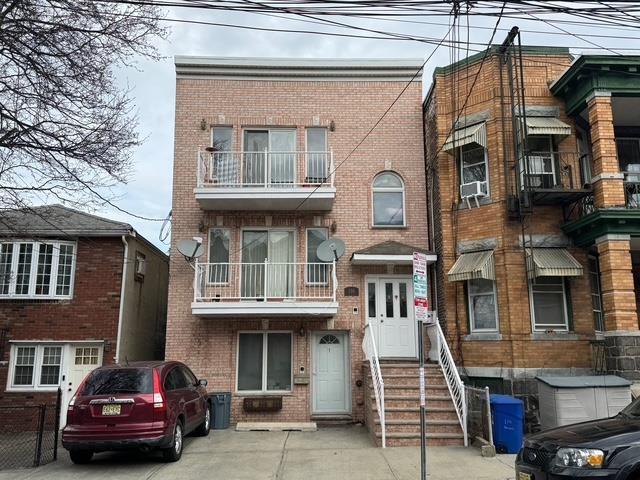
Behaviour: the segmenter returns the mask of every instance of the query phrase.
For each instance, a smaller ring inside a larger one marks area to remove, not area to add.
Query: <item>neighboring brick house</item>
[[[542,372],[558,375],[608,371],[635,380],[640,379],[640,337],[636,307],[640,266],[640,106],[640,78],[637,73],[640,58],[620,56],[583,56],[574,60],[567,49],[552,47],[522,47],[521,66],[516,48],[492,47],[486,56],[483,52],[435,71],[432,86],[423,104],[426,137],[426,154],[434,248],[437,254],[438,313],[462,372],[473,382],[487,384],[521,396],[536,396],[535,376]]]
[[[168,281],[168,257],[127,224],[91,215],[58,205],[53,205],[14,210],[3,210],[0,215],[0,384],[5,386],[0,394],[0,404],[34,404],[54,400],[58,386],[62,387],[62,426],[66,415],[65,406],[86,374],[97,366],[125,361],[163,359]]]
[[[427,251],[427,225],[421,104],[421,60],[307,60],[176,57],[176,110],[171,271],[167,332],[167,358],[186,361],[200,377],[208,379],[210,391],[232,392],[232,421],[364,421],[375,431],[375,421],[365,407],[372,404],[362,347],[365,324],[371,325],[382,360],[417,361],[417,329],[413,317],[411,263],[413,251]],[[398,420],[395,432],[398,443],[419,441],[416,421],[418,409],[417,385],[397,386],[396,409],[412,417]],[[340,238],[346,245],[346,254],[336,262],[323,263],[316,254],[317,246],[327,238]],[[205,253],[191,265],[176,251],[179,241],[201,237]],[[462,442],[449,398],[445,414],[451,433],[434,438]],[[371,134],[366,135],[406,86],[407,90]]]

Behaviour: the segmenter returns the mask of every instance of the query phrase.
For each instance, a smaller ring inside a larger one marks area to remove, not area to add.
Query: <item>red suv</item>
[[[96,452],[137,448],[143,450],[160,449],[166,461],[173,462],[180,459],[183,447],[183,437],[192,432],[202,436],[208,435],[210,426],[210,411],[206,389],[207,380],[199,380],[184,364],[177,362],[137,362],[124,365],[105,366],[92,371],[81,384],[68,406],[67,423],[62,433],[62,444],[69,452],[73,463],[88,463]]]

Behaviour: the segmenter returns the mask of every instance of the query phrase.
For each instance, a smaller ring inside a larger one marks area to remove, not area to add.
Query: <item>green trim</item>
[[[569,222],[561,227],[566,234],[573,239],[575,245],[579,247],[587,247],[593,245],[596,239],[604,235],[613,234],[625,234],[635,236],[640,236],[640,209],[628,209],[613,208],[609,209],[599,209],[594,212],[579,219]]]
[[[485,50],[454,63],[447,66],[439,67],[435,67],[433,75],[434,79],[438,75],[447,75],[475,64],[481,62],[486,53],[487,57],[499,54],[500,45],[493,45],[488,49],[489,53]],[[521,46],[522,55],[557,56],[565,56],[573,58],[570,53],[569,48],[563,47],[533,46]]]
[[[576,115],[586,108],[588,98],[596,91],[602,91],[621,96],[640,96],[640,56],[583,55],[576,60],[550,87],[552,94],[563,99],[566,104],[566,114],[571,115]]]

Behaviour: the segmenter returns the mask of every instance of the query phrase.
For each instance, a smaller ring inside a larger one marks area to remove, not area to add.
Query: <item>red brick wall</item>
[[[0,329],[7,329],[8,333],[0,370],[0,403],[39,403],[53,400],[56,395],[45,393],[16,393],[4,391],[7,385],[8,363],[10,353],[9,340],[101,340],[105,341],[104,364],[112,363],[115,352],[120,302],[120,292],[123,258],[123,245],[121,239],[117,238],[103,238],[79,239],[77,243],[77,254],[73,298],[69,300],[41,301],[15,300],[0,300]]]
[[[353,252],[386,240],[393,240],[425,248],[427,232],[421,114],[421,86],[419,82],[412,84],[376,130],[337,171],[335,183],[338,190],[332,212],[203,212],[195,200],[193,189],[196,185],[196,155],[198,148],[210,145],[210,129],[201,130],[199,123],[233,125],[237,150],[240,144],[240,128],[247,126],[284,126],[298,128],[298,149],[304,149],[304,127],[335,123],[335,131],[328,133],[328,146],[333,150],[336,164],[343,160],[359,142],[405,86],[404,82],[319,81],[254,81],[199,79],[178,79],[176,90],[176,122],[174,167],[172,239],[174,252],[176,241],[198,235],[206,238],[208,228],[216,225],[216,216],[222,216],[224,225],[232,229],[231,251],[237,251],[240,227],[265,225],[265,216],[270,214],[273,226],[288,226],[296,228],[299,244],[296,259],[304,259],[304,226],[314,226],[313,215],[320,215],[323,226],[336,225],[335,235],[345,241],[347,250],[338,267],[339,312],[332,322],[307,318],[271,320],[270,328],[292,326],[295,332],[304,324],[308,331],[331,328],[349,332],[351,341],[352,399],[354,419],[363,417],[363,388],[355,385],[357,379],[361,379],[362,344],[365,304],[364,274],[387,272],[351,266],[348,260]],[[193,271],[180,255],[171,255],[166,358],[182,360],[194,368],[195,372],[210,381],[209,390],[233,391],[235,383],[235,346],[237,330],[260,328],[258,321],[240,318],[229,320],[196,317],[191,314]],[[376,174],[387,169],[397,172],[405,180],[407,227],[398,229],[371,229],[371,183]],[[267,417],[300,421],[309,419],[311,408],[310,386],[295,386],[293,396],[285,397],[283,412]],[[308,333],[305,338],[296,337],[294,372],[302,365],[311,372],[310,337]],[[244,415],[239,408],[241,398],[234,398],[234,420],[265,418],[260,415]],[[343,297],[346,286],[359,287],[360,297]],[[198,230],[199,223],[205,226],[204,233]]]

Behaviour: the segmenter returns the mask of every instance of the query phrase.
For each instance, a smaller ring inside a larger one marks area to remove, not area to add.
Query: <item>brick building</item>
[[[136,232],[130,225],[91,215],[57,205],[18,210],[4,210],[0,217],[0,369],[0,384],[5,386],[0,394],[0,403],[16,405],[48,402],[55,398],[58,387],[62,387],[62,427],[66,417],[66,405],[86,374],[97,366],[125,361],[163,359],[168,278],[168,257]]]
[[[461,371],[473,381],[527,397],[536,395],[535,375],[542,373],[561,375],[608,371],[637,381],[640,338],[637,314],[639,256],[640,128],[638,57],[612,56],[582,56],[575,60],[565,48],[504,46],[491,49],[434,71],[433,83],[423,105],[426,135],[427,187],[430,197],[433,249],[437,254],[437,309]]]
[[[171,255],[166,357],[184,361],[209,382],[209,391],[232,391],[232,421],[361,421],[365,420],[379,437],[372,412],[372,394],[362,348],[365,325],[370,326],[380,358],[395,362],[385,366],[403,379],[404,362],[417,360],[417,335],[413,314],[411,264],[413,251],[427,251],[427,224],[421,110],[420,60],[306,60],[176,57],[176,113],[173,197],[172,253],[180,241],[195,238],[203,244],[203,254],[190,265],[181,255]],[[386,404],[406,416],[397,419],[396,442],[417,442],[417,385],[396,385],[397,399]],[[443,402],[441,422],[450,430],[434,431],[433,436],[442,441],[462,442],[446,386],[435,387]],[[317,246],[328,238],[339,238],[346,244],[346,253],[336,261],[318,258]],[[378,127],[367,137],[370,129],[409,82],[407,89]]]

